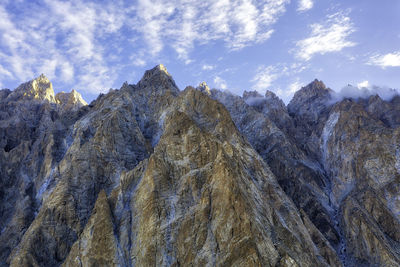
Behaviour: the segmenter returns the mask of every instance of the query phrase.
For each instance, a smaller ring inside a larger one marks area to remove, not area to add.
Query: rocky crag
[[[245,92],[242,97],[209,88],[206,83],[180,91],[164,66],[159,65],[145,73],[136,85],[126,83],[119,89],[100,96],[88,105],[76,91],[55,94],[49,80],[43,75],[12,90],[0,90],[0,266],[400,266],[400,113],[398,96],[387,102],[375,95],[367,99],[347,99],[334,103],[331,97],[332,91],[317,80],[297,92],[287,107],[272,91],[263,96],[255,92]]]

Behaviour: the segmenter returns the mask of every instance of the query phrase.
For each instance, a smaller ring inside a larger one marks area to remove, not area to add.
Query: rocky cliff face
[[[359,100],[346,99],[338,103],[330,102],[330,90],[321,82],[315,81],[298,92],[288,107],[270,91],[264,96],[248,91],[241,97],[209,88],[206,83],[180,91],[164,66],[160,65],[147,71],[136,85],[125,84],[118,90],[113,90],[87,105],[77,92],[54,94],[51,83],[43,75],[13,90],[0,90],[0,265],[5,266],[347,266],[399,266],[400,192],[400,158],[397,98],[388,103],[377,97]]]

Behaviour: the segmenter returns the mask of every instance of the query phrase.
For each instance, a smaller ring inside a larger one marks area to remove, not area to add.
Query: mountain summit
[[[52,103],[55,103],[55,97],[53,88],[52,84],[47,77],[43,73],[39,77],[23,84],[22,84],[11,93],[8,97],[11,101],[11,99],[17,100],[15,99],[25,99],[27,100],[32,99],[41,101],[46,100]]]
[[[400,199],[400,140],[398,98],[389,102],[378,98],[356,101],[345,99],[333,104],[329,102],[331,90],[318,80],[300,89],[287,107],[274,93],[268,92],[263,96],[255,92],[246,92],[243,97],[209,88],[205,83],[180,91],[164,66],[160,65],[146,72],[137,84],[124,83],[121,88],[100,96],[87,106],[77,91],[54,94],[50,81],[43,76],[23,84],[13,91],[0,90],[0,266],[398,266],[400,262]],[[385,113],[376,113],[377,105],[384,107]]]

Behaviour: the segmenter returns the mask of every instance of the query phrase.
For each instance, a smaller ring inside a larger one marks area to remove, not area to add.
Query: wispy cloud
[[[297,62],[289,64],[285,63],[280,63],[273,65],[266,66],[262,65],[258,67],[252,80],[251,81],[253,84],[253,89],[263,93],[273,85],[276,80],[283,77],[287,80],[287,77],[292,77],[301,73],[310,67],[308,63]],[[280,90],[283,91],[283,89]],[[284,90],[287,91],[287,89]]]
[[[376,55],[371,57],[368,62],[369,65],[373,65],[378,66],[382,68],[391,67],[400,67],[400,51],[398,51],[396,52],[390,53],[382,55]]]
[[[368,80],[364,80],[366,81],[363,81],[357,84],[357,87],[360,88],[366,88],[370,87],[369,81]]]
[[[308,38],[301,40],[296,43],[297,48],[295,54],[296,57],[302,60],[309,61],[315,54],[321,54],[321,55],[332,52],[337,52],[347,47],[351,47],[357,44],[347,39],[355,30],[350,18],[346,12],[339,12],[328,16],[325,21],[326,22],[313,24],[311,26],[311,34]]]
[[[219,89],[223,89],[223,90],[227,89],[227,84],[225,80],[218,76],[215,76],[214,81],[215,87]]]
[[[77,0],[69,2],[45,0],[41,3],[29,2],[14,3],[19,11],[18,13],[9,13],[5,7],[0,4],[0,49],[6,53],[0,53],[0,63],[7,67],[7,75],[21,82],[32,78],[40,73],[44,73],[51,79],[57,78],[61,82],[67,83],[76,88],[95,94],[112,86],[115,76],[116,66],[110,66],[106,49],[102,42],[107,35],[117,33],[123,24],[124,16],[116,5],[111,6],[86,2],[82,0]]]
[[[213,65],[205,64],[202,66],[202,70],[212,70],[216,67]]]
[[[395,96],[400,94],[398,90],[387,87],[380,87],[369,84],[370,83],[366,81],[362,83],[368,83],[366,84],[358,84],[357,87],[349,85],[343,88],[339,91],[332,94],[332,102],[337,102],[343,99],[348,98],[358,99],[359,98],[367,98],[374,95],[378,95],[384,100],[389,101]]]
[[[110,3],[81,0],[62,1],[54,0],[4,2],[0,4],[0,64],[4,67],[0,73],[0,80],[7,79],[25,81],[43,72],[51,79],[55,79],[75,88],[94,94],[109,89],[118,77],[117,71],[126,65],[143,67],[148,62],[160,59],[164,52],[172,49],[183,63],[189,64],[194,61],[191,54],[195,46],[216,42],[222,42],[228,50],[236,50],[262,42],[270,38],[275,23],[283,15],[290,0],[267,0],[262,2],[254,0],[207,0],[203,1],[187,0],[139,0],[132,3],[121,0],[117,0]],[[214,65],[205,65],[203,70],[210,70]]]
[[[171,46],[182,60],[187,61],[190,59],[190,54],[195,44],[204,44],[218,40],[222,40],[230,50],[237,50],[267,40],[273,32],[272,26],[285,11],[285,7],[291,1],[287,0],[269,0],[261,2],[252,0],[188,1],[144,0],[139,0],[134,19],[131,24],[133,28],[142,34],[146,43],[149,54],[155,56],[161,52],[165,46]]]
[[[266,93],[265,92],[280,75],[277,68],[273,66],[260,66],[257,70],[255,75],[253,79],[252,78],[253,85],[253,89],[258,91],[262,93]]]
[[[293,96],[296,91],[300,89],[303,84],[298,76],[301,73],[306,70],[310,67],[308,63],[300,62],[299,62],[289,64],[285,63],[280,63],[273,65],[266,66],[262,65],[258,67],[251,81],[253,84],[252,89],[257,91],[263,95],[268,89],[274,92],[287,104]]]
[[[312,8],[314,4],[312,0],[299,0],[298,7],[297,11],[302,12],[306,11]]]
[[[295,80],[290,83],[289,83],[287,87],[283,89],[282,88],[278,88],[275,92],[286,104],[289,103],[296,91],[300,90],[303,85],[303,84],[298,77]]]

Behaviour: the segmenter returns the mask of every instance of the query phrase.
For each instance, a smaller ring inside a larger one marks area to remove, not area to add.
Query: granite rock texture
[[[245,92],[243,97],[209,88],[206,83],[180,91],[164,66],[159,65],[145,73],[136,85],[126,83],[120,88],[101,95],[88,105],[76,91],[55,94],[49,80],[43,75],[12,90],[2,89],[0,96],[0,266],[399,266],[400,218],[400,146],[398,96],[386,102],[375,95],[365,99],[345,99],[335,104],[331,97],[332,91],[317,80],[298,91],[287,107],[272,91],[260,96],[257,92]]]

